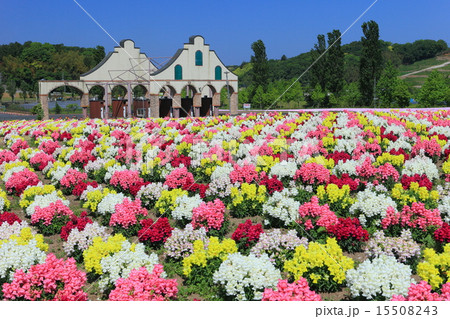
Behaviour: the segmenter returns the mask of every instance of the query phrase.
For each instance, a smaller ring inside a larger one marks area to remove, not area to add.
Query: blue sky
[[[77,0],[110,34],[116,41],[130,37],[150,57],[169,57],[188,40],[189,36],[197,34],[203,35],[206,41],[227,65],[236,64],[249,60],[252,51],[250,47],[252,42],[261,39],[265,44],[268,57],[278,59],[284,54],[291,57],[310,50],[316,41],[317,34],[330,32],[334,29],[340,29],[342,33],[375,0],[291,0],[287,1],[249,0],[235,0],[219,1],[215,0],[165,1],[137,0]],[[30,41],[48,42],[53,44],[60,43],[71,46],[93,47],[102,44],[107,52],[112,50],[115,45],[114,41],[103,31],[71,0],[3,0],[0,9],[0,44]],[[450,31],[448,14],[450,10],[450,0],[379,0],[374,6],[342,39],[343,43],[359,40],[362,35],[361,24],[365,21],[374,20],[380,25],[380,39],[400,43],[411,42],[418,39],[444,39],[450,46]]]

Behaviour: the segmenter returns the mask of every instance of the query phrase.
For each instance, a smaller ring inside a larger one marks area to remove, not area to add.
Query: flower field
[[[308,112],[283,114],[275,112],[210,118],[26,121],[0,122],[0,300],[398,300],[450,300],[450,110],[435,111]]]

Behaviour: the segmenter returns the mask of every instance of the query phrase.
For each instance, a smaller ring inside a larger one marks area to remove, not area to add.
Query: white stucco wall
[[[145,53],[141,53],[140,49],[135,47],[134,41],[130,40],[124,40],[120,43],[124,47],[115,47],[113,52],[108,54],[106,61],[102,61],[103,63],[92,70],[80,76],[80,80],[88,82],[128,81],[150,80],[149,72],[153,72],[157,70],[155,66],[150,61]]]
[[[142,53],[132,40],[124,40],[111,52],[93,69],[81,76],[79,81],[40,81],[40,95],[46,95],[52,90],[69,82],[86,94],[95,85],[103,85],[107,84],[109,93],[116,84],[125,86],[129,83],[132,89],[140,83],[147,89],[149,94],[158,94],[163,86],[171,86],[174,90],[171,94],[181,93],[182,89],[188,85],[194,87],[197,93],[217,93],[226,86],[226,72],[228,72],[228,82],[231,88],[231,93],[238,92],[238,77],[227,69],[214,51],[210,50],[210,46],[205,44],[203,36],[193,36],[175,55],[167,65],[158,70],[151,62],[145,53]],[[203,54],[203,65],[195,66],[195,54],[199,49]],[[176,65],[182,65],[182,80],[175,80],[175,73],[174,69]],[[215,67],[219,65],[222,69],[222,80],[215,80]]]
[[[228,82],[234,92],[238,92],[238,77],[227,69],[215,52],[210,50],[210,46],[204,43],[204,38],[201,36],[196,36],[189,39],[194,41],[185,44],[178,57],[168,66],[152,74],[153,79],[159,82],[151,85],[156,89],[159,83],[165,83],[170,82],[170,86],[171,84],[179,94],[188,81],[196,88],[197,92],[201,92],[205,86],[209,84],[214,87],[219,91],[226,85],[226,76],[225,72],[228,71]],[[203,55],[203,66],[195,66],[195,56],[197,51],[201,51]],[[175,65],[182,65],[182,80],[175,80]],[[215,80],[215,69],[219,65],[222,69],[222,80]]]

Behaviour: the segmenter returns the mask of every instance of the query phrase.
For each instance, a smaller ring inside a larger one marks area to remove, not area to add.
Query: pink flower
[[[277,290],[266,288],[263,294],[262,301],[322,301],[321,296],[313,291],[310,290],[307,280],[305,278],[301,278],[291,284],[286,280],[280,279],[277,285]]]
[[[25,189],[29,186],[34,186],[38,184],[40,180],[37,175],[33,172],[32,172],[27,168],[21,171],[13,173],[9,179],[7,180],[5,185],[8,192],[11,193],[15,193],[19,197]]]
[[[299,207],[299,215],[301,219],[298,223],[304,222],[307,229],[313,228],[313,224],[310,218],[316,219],[315,224],[320,227],[324,227],[327,228],[332,225],[338,223],[338,218],[334,212],[330,210],[328,204],[324,205],[323,206],[319,205],[319,200],[317,196],[313,196],[310,202],[305,203]]]
[[[408,290],[408,294],[406,297],[399,295],[393,295],[390,301],[450,301],[450,282],[444,284],[441,289],[441,296],[437,293],[431,291],[431,286],[426,281],[422,281],[417,284],[412,283]]]
[[[328,183],[330,178],[330,174],[329,170],[322,165],[315,163],[304,163],[299,170],[297,170],[294,176],[294,180],[301,178],[303,182],[311,185],[318,184],[324,184]]]
[[[425,203],[415,202],[410,206],[404,206],[401,212],[396,212],[392,207],[388,207],[385,218],[382,219],[381,224],[384,229],[394,225],[399,225],[403,227],[419,228],[423,231],[427,231],[428,226],[442,226],[443,222],[438,209],[431,210],[425,209]]]
[[[256,171],[256,167],[252,164],[244,164],[242,167],[236,164],[234,165],[234,169],[230,174],[230,179],[233,184],[237,182],[242,183],[250,183],[253,181],[258,179],[258,174]]]
[[[205,203],[203,201],[199,206],[193,209],[192,224],[194,229],[202,227],[208,231],[212,229],[220,230],[222,226],[224,220],[225,206],[221,200],[217,199],[212,202]]]
[[[170,187],[171,188],[178,188],[189,189],[194,183],[194,178],[192,173],[188,172],[187,168],[185,167],[179,167],[174,170],[168,175],[166,176],[166,180],[164,184]]]
[[[53,254],[49,254],[46,259],[45,263],[34,265],[26,272],[20,269],[15,271],[13,282],[3,284],[3,292],[5,300],[44,300],[67,301],[83,301],[87,300],[87,293],[83,292],[83,288],[86,283],[86,274],[78,269],[75,261],[72,257],[66,260],[56,258]]]
[[[48,164],[48,163],[52,163],[55,161],[53,157],[43,152],[38,152],[40,153],[35,154],[29,161],[33,168],[40,170],[40,171],[44,169]]]
[[[109,294],[109,300],[114,301],[162,301],[176,298],[178,291],[176,279],[165,279],[160,277],[163,272],[163,266],[159,264],[154,266],[152,273],[149,273],[147,269],[144,267],[132,270],[128,278],[119,278],[115,284],[116,288]]]
[[[32,224],[38,223],[42,221],[44,225],[50,225],[56,217],[57,218],[67,216],[71,218],[74,216],[72,212],[69,207],[65,206],[61,200],[57,200],[57,201],[44,208],[37,206],[35,209],[35,211],[31,217]]]
[[[141,202],[138,198],[134,201],[131,201],[126,197],[123,202],[115,206],[115,212],[111,216],[109,226],[120,226],[126,229],[133,225],[136,225],[138,221],[138,217],[147,216],[148,213],[146,209],[141,206]]]

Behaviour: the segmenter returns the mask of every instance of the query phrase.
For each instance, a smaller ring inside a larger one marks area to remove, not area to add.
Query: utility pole
[[[229,104],[230,112],[231,114],[231,108],[230,93],[229,87],[228,76],[229,71],[226,71],[224,72],[226,76],[227,91],[227,95]]]
[[[374,107],[376,107],[376,102],[377,98],[376,93],[376,78],[374,78],[374,83],[373,96],[374,94],[373,101]]]

